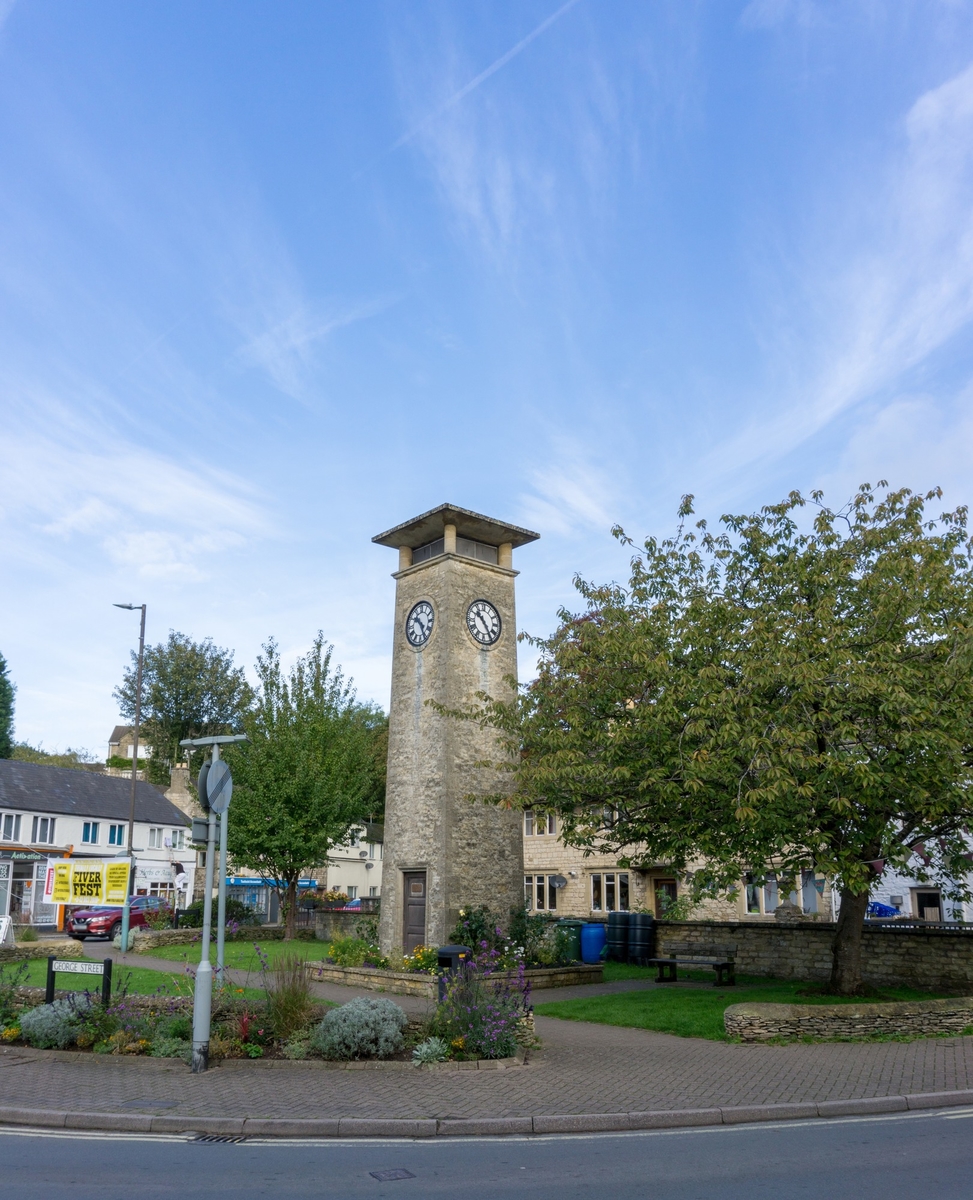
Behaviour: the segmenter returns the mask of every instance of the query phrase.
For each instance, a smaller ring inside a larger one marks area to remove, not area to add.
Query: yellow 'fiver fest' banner
[[[126,860],[84,860],[48,859],[43,900],[50,904],[122,904],[128,891],[130,863]]]

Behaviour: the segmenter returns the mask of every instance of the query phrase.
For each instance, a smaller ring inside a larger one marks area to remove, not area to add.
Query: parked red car
[[[65,922],[65,932],[71,937],[81,941],[88,937],[106,937],[111,940],[121,932],[122,910],[121,906],[103,906],[94,908],[76,909],[67,916]],[[146,911],[154,912],[167,906],[165,900],[157,896],[138,895],[130,900],[130,928],[147,926]]]

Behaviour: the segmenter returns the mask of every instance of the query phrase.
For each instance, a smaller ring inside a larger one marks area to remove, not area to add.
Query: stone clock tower
[[[383,954],[409,952],[418,945],[443,945],[462,907],[485,904],[505,919],[511,906],[522,903],[524,894],[521,814],[472,801],[466,797],[497,792],[507,785],[506,777],[474,764],[497,756],[492,734],[471,723],[440,715],[427,700],[455,709],[470,703],[481,690],[497,698],[510,693],[505,677],[517,677],[513,549],[538,538],[536,533],[445,504],[373,538],[375,543],[399,550],[396,596],[380,938]]]

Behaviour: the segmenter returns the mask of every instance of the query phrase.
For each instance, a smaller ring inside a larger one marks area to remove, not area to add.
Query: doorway
[[[937,891],[922,891],[916,890],[915,894],[916,915],[923,920],[937,922],[942,922],[941,892]]]
[[[675,901],[677,897],[677,884],[675,879],[654,879],[654,903],[656,920],[664,919],[666,911]]]
[[[426,871],[403,872],[404,899],[403,926],[403,951],[407,956],[417,948],[425,944],[426,912]]]

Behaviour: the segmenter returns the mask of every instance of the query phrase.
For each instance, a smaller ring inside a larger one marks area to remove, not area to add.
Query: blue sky
[[[863,480],[945,489],[949,505],[970,502],[973,411],[973,4],[960,2],[601,0],[388,0],[202,0],[149,5],[107,0],[0,0],[0,645],[17,686],[17,735],[48,747],[87,746],[101,754],[117,714],[111,695],[138,627],[112,600],[146,601],[150,642],[175,629],[231,647],[247,667],[269,634],[293,657],[321,627],[364,698],[388,703],[394,556],[370,536],[445,500],[539,530],[543,540],[517,553],[520,627],[548,633],[574,576],[625,578],[628,555],[608,535],[617,520],[635,537],[669,532],[683,492],[711,519],[819,486],[837,504]]]

